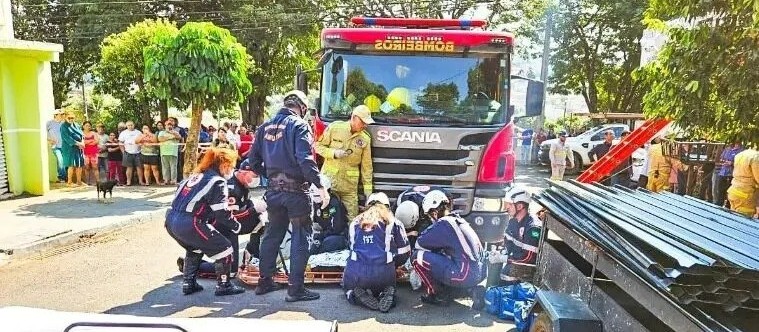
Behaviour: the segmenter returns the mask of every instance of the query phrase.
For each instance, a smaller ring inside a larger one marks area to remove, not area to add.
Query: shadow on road
[[[286,291],[284,290],[260,296],[253,294],[253,289],[249,288],[244,294],[216,298],[213,294],[215,280],[199,280],[206,290],[189,296],[182,296],[181,291],[181,276],[168,279],[164,286],[150,291],[143,296],[142,301],[112,308],[104,312],[108,314],[122,314],[158,317],[176,315],[184,317],[227,317],[299,320],[310,318],[322,321],[336,321],[341,324],[373,319],[380,323],[413,326],[444,326],[462,323],[472,327],[489,327],[495,324],[494,318],[486,314],[471,310],[469,306],[457,302],[447,307],[440,307],[421,304],[419,300],[420,293],[412,292],[407,285],[400,285],[397,297],[397,306],[385,314],[350,305],[337,285],[309,286],[321,294],[320,300],[310,302],[288,303],[284,301]]]
[[[67,198],[40,203],[21,206],[12,213],[22,217],[33,217],[63,219],[77,219],[98,218],[110,216],[127,216],[139,211],[149,211],[156,210],[156,208],[164,206],[165,204],[150,200],[150,197],[140,198],[127,198],[114,196],[113,203],[105,204],[97,201],[96,193],[93,188],[92,199],[72,198]]]

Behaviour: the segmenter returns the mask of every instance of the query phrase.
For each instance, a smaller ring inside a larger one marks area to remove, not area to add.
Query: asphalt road
[[[161,222],[151,222],[128,227],[118,231],[48,252],[43,255],[12,263],[0,268],[0,306],[16,305],[66,311],[91,312],[160,317],[233,317],[287,320],[338,320],[341,331],[440,331],[441,327],[448,331],[507,331],[513,328],[512,324],[470,309],[468,300],[461,300],[455,304],[444,308],[421,304],[418,299],[419,293],[404,289],[399,292],[398,306],[386,314],[366,310],[348,304],[338,286],[314,287],[323,295],[319,301],[291,304],[284,301],[285,292],[277,292],[261,296],[254,295],[251,288],[244,294],[217,298],[213,294],[214,280],[201,280],[206,291],[190,296],[181,295],[181,278],[174,261],[183,251],[167,234]],[[543,186],[544,170],[537,168],[523,169],[517,179],[533,191]]]

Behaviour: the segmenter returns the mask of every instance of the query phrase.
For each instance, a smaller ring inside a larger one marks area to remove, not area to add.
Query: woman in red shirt
[[[83,124],[83,133],[84,147],[83,151],[84,157],[84,175],[85,183],[89,184],[96,183],[99,179],[98,161],[99,143],[99,139],[96,132],[92,131],[92,125],[90,121],[85,121]],[[90,183],[90,175],[93,175],[94,181]]]
[[[254,138],[248,131],[245,125],[239,127],[240,146],[238,150],[239,157],[238,164],[247,159],[247,156],[252,145]]]

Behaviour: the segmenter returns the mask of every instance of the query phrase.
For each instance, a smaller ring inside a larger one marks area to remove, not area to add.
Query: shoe
[[[217,276],[217,285],[215,291],[215,296],[222,296],[240,294],[245,292],[245,289],[236,285],[231,282],[230,272],[232,263],[231,264],[231,260],[222,259],[215,261],[215,269]]]
[[[180,257],[176,261],[178,269],[180,273],[183,273],[184,271],[183,266],[184,268],[184,258]]]
[[[244,293],[245,289],[236,285],[229,281],[217,284],[215,291],[215,295],[218,296],[234,295]]]
[[[203,287],[196,282],[196,279],[202,259],[203,255],[190,252],[189,251],[184,259],[180,258],[177,261],[178,265],[181,262],[180,270],[183,274],[183,278],[182,291],[184,295],[189,295],[203,290]]]
[[[276,283],[270,278],[261,278],[258,280],[258,284],[255,290],[255,295],[263,295],[275,291],[281,290],[282,286]]]
[[[291,294],[288,290],[288,294],[285,298],[286,302],[309,301],[320,299],[320,295],[317,293],[301,287],[301,290]]]
[[[379,303],[378,308],[380,312],[387,313],[393,307],[394,303],[395,287],[391,286],[386,286],[380,294]]]
[[[482,286],[475,286],[470,290],[473,303],[471,308],[477,311],[481,311],[485,306],[485,295],[486,289]]]
[[[379,304],[378,299],[374,297],[372,293],[362,288],[355,288],[352,295],[356,302],[372,310],[379,310]]]

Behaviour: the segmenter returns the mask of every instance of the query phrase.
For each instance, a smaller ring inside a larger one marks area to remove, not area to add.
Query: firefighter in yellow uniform
[[[663,148],[659,139],[656,139],[654,143],[650,146],[648,154],[649,169],[647,174],[648,178],[648,182],[646,188],[647,189],[653,192],[657,192],[667,191],[670,189],[669,182],[670,175],[673,166],[679,167],[678,165],[673,165],[674,161],[663,154]]]
[[[731,185],[727,191],[731,209],[748,217],[759,218],[759,151],[755,148],[742,151],[735,156],[733,164],[733,177]]]
[[[359,174],[363,185],[363,193],[368,197],[373,191],[373,169],[371,153],[371,137],[365,129],[367,125],[374,123],[368,107],[364,105],[360,105],[353,109],[350,121],[335,121],[328,126],[315,146],[315,151],[325,159],[321,172],[332,180],[332,190],[345,205],[350,219],[358,215],[358,190]]]

